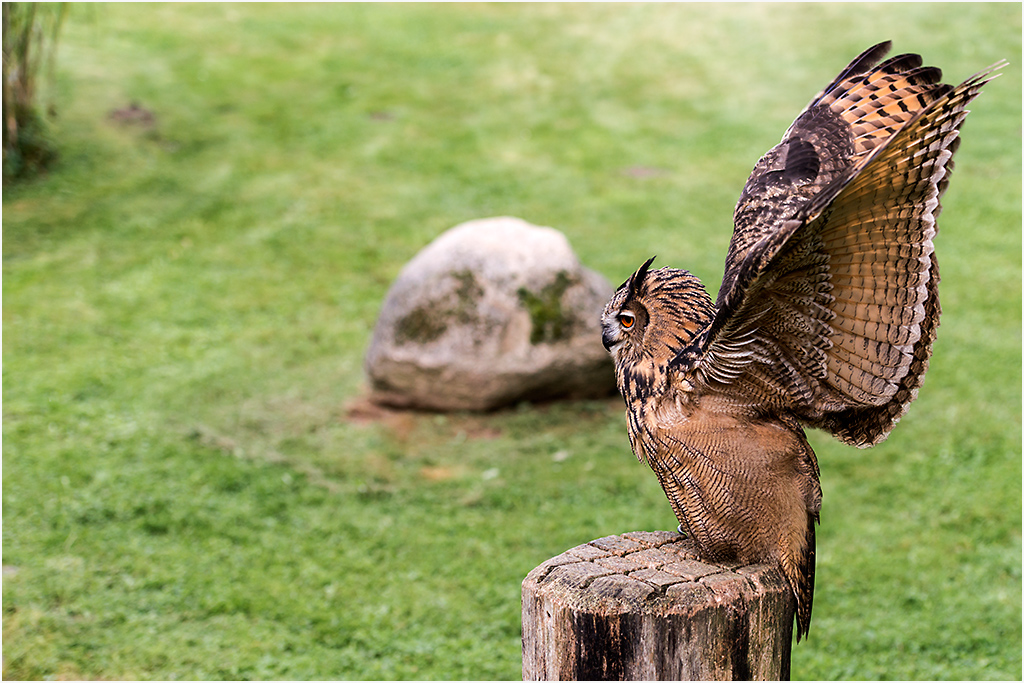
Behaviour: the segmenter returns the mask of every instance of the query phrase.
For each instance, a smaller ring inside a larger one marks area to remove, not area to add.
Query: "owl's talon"
[[[680,523],[677,527],[677,533],[685,537],[689,536],[688,535],[687,532],[684,531],[681,524]]]

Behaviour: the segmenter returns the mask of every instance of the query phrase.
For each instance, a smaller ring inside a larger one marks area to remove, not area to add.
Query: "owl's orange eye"
[[[623,312],[619,314],[618,319],[621,326],[625,329],[630,329],[634,324],[635,318],[632,314]]]

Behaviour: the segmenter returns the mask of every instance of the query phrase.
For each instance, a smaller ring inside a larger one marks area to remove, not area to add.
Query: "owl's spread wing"
[[[741,196],[734,215],[735,227],[714,320],[675,360],[676,368],[694,372],[705,388],[747,403],[790,410],[810,425],[826,429],[844,441],[863,446],[882,441],[916,395],[926,369],[938,320],[938,269],[932,246],[941,195],[947,185],[966,107],[1001,64],[975,75],[956,88],[939,83],[940,70],[922,66],[918,55],[900,55],[874,67],[890,46],[885,42],[861,54],[799,116],[779,144],[759,161]]]

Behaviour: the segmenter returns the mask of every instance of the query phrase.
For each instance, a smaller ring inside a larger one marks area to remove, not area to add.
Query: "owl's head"
[[[714,306],[710,297],[699,279],[687,271],[669,268],[649,270],[653,256],[618,288],[606,306],[602,316],[602,342],[614,359],[618,372],[624,367],[642,364],[665,365],[701,331],[713,320]]]

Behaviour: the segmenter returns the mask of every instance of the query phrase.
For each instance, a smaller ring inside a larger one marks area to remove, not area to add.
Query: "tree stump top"
[[[523,583],[523,679],[628,679],[787,678],[789,673],[789,643],[792,631],[791,591],[776,566],[712,564],[700,560],[691,541],[674,532],[635,532],[595,539],[544,562],[528,574]]]

